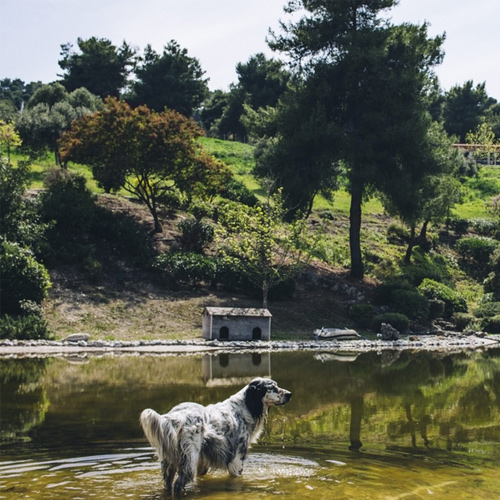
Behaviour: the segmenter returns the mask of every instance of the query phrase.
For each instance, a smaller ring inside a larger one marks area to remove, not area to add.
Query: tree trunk
[[[351,277],[358,279],[362,279],[364,275],[364,270],[361,251],[360,234],[361,229],[362,207],[363,190],[364,188],[363,181],[354,181],[352,185],[351,192],[350,221],[349,239],[351,258]]]
[[[262,304],[263,309],[267,309],[268,305],[268,300],[269,284],[267,280],[264,280],[262,284],[262,292],[263,306]]]
[[[428,252],[430,248],[430,245],[427,240],[427,229],[430,222],[429,220],[425,220],[423,224],[420,232],[418,240],[420,247],[423,252]]]
[[[410,233],[410,237],[408,245],[404,259],[404,264],[408,266],[411,262],[411,258],[413,249],[415,245],[415,224],[411,225]]]

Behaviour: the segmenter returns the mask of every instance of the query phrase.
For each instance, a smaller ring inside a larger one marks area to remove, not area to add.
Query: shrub
[[[254,194],[250,192],[246,186],[241,182],[233,178],[226,183],[225,189],[221,192],[221,196],[226,199],[232,201],[241,203],[252,207],[257,204],[258,200]]]
[[[203,282],[208,283],[213,283],[215,276],[215,264],[213,260],[200,254],[192,252],[175,252],[171,253],[164,253],[157,257],[152,267],[162,272],[176,284],[186,284],[197,285]]]
[[[480,318],[492,317],[493,316],[500,315],[500,302],[489,302],[482,304],[472,312],[474,316]]]
[[[204,248],[214,241],[214,229],[212,225],[206,222],[199,220],[189,218],[191,219],[186,219],[180,222],[177,226],[181,232],[180,241],[184,249],[189,252],[193,252],[202,253]]]
[[[481,327],[483,331],[490,333],[500,333],[500,315],[495,315],[495,316],[483,318],[481,322]]]
[[[435,299],[442,300],[445,304],[445,317],[450,318],[455,312],[467,312],[467,305],[465,299],[461,297],[452,289],[446,285],[430,279],[424,279],[422,283],[418,288],[421,293],[429,299]]]
[[[430,309],[429,300],[418,292],[410,290],[397,290],[392,295],[392,305],[396,311],[401,313],[411,319],[426,321],[429,319],[430,313]]]
[[[349,310],[349,318],[358,326],[365,329],[369,328],[374,317],[376,313],[375,309],[372,305],[368,304],[356,304],[351,306]]]
[[[410,233],[407,228],[396,224],[390,224],[387,230],[387,241],[392,244],[398,245],[402,245],[409,242],[410,237]]]
[[[382,305],[391,305],[393,300],[393,294],[399,291],[406,290],[410,291],[415,289],[412,285],[405,280],[399,279],[393,279],[395,280],[390,280],[379,285],[374,289],[374,299],[377,304]]]
[[[457,242],[456,247],[457,250],[464,259],[468,261],[480,264],[487,263],[495,250],[498,246],[499,242],[493,239],[485,237],[464,237]]]
[[[430,319],[441,318],[444,316],[445,312],[445,305],[444,301],[437,299],[433,299],[429,300],[429,308],[430,306],[429,317]]]
[[[381,327],[382,323],[390,324],[392,326],[397,329],[400,333],[404,334],[408,330],[410,322],[407,316],[403,314],[399,313],[384,313],[378,315],[374,317],[371,324],[371,328],[373,331],[380,332]]]
[[[470,222],[468,219],[458,218],[448,218],[446,222],[447,227],[459,234],[463,234],[466,233],[469,228]]]
[[[460,313],[455,313],[452,318],[452,319],[456,326],[460,331],[464,331],[471,323],[474,319],[474,316],[468,313],[462,313],[458,312]]]
[[[7,339],[30,340],[44,339],[49,337],[48,326],[46,321],[43,317],[39,305],[31,301],[21,301],[20,308],[22,315],[16,316],[6,315],[0,318],[0,339]]]
[[[38,304],[46,297],[51,286],[49,275],[45,267],[40,263],[36,261],[31,251],[21,247],[18,245],[4,241],[0,243],[0,260],[1,294],[1,314],[17,314],[21,313],[22,309],[21,305],[24,300],[32,301]]]
[[[476,219],[471,219],[470,223],[471,225],[477,233],[483,236],[494,236],[497,232],[499,228],[498,222],[496,220],[484,218],[474,218]]]

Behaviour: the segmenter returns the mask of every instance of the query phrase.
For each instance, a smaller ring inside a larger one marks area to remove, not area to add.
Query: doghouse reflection
[[[271,358],[270,353],[264,353],[254,352],[241,354],[227,353],[222,353],[215,355],[205,355],[202,360],[202,375],[203,379],[207,385],[230,385],[240,381],[246,383],[250,377],[266,377],[271,378]]]

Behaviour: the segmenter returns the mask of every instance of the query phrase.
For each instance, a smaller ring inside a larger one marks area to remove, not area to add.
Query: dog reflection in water
[[[241,390],[224,401],[206,406],[191,402],[181,403],[162,416],[150,408],[141,412],[140,421],[147,438],[159,457],[166,490],[178,496],[187,484],[195,480],[196,476],[206,474],[210,468],[227,470],[232,477],[242,475],[244,461],[250,444],[256,442],[265,425],[270,406],[282,406],[290,401],[292,393],[279,387],[274,380],[263,378],[256,378]]]

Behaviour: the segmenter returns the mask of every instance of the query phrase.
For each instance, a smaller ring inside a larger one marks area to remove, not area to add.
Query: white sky
[[[58,65],[61,44],[71,42],[76,46],[77,37],[87,39],[92,36],[109,39],[117,46],[125,40],[142,51],[149,42],[158,53],[172,38],[189,51],[189,55],[198,59],[208,78],[210,88],[228,90],[229,84],[236,81],[235,65],[239,62],[246,62],[251,55],[261,52],[273,57],[265,41],[269,28],[277,28],[279,19],[288,19],[282,9],[287,0],[0,0],[0,78],[20,78],[27,83],[40,80],[46,83],[56,80],[61,71]],[[443,90],[472,79],[476,84],[485,82],[488,94],[500,101],[500,0],[401,0],[400,5],[388,13],[394,23],[427,21],[430,25],[429,33],[434,36],[446,32],[445,60],[437,69]]]

